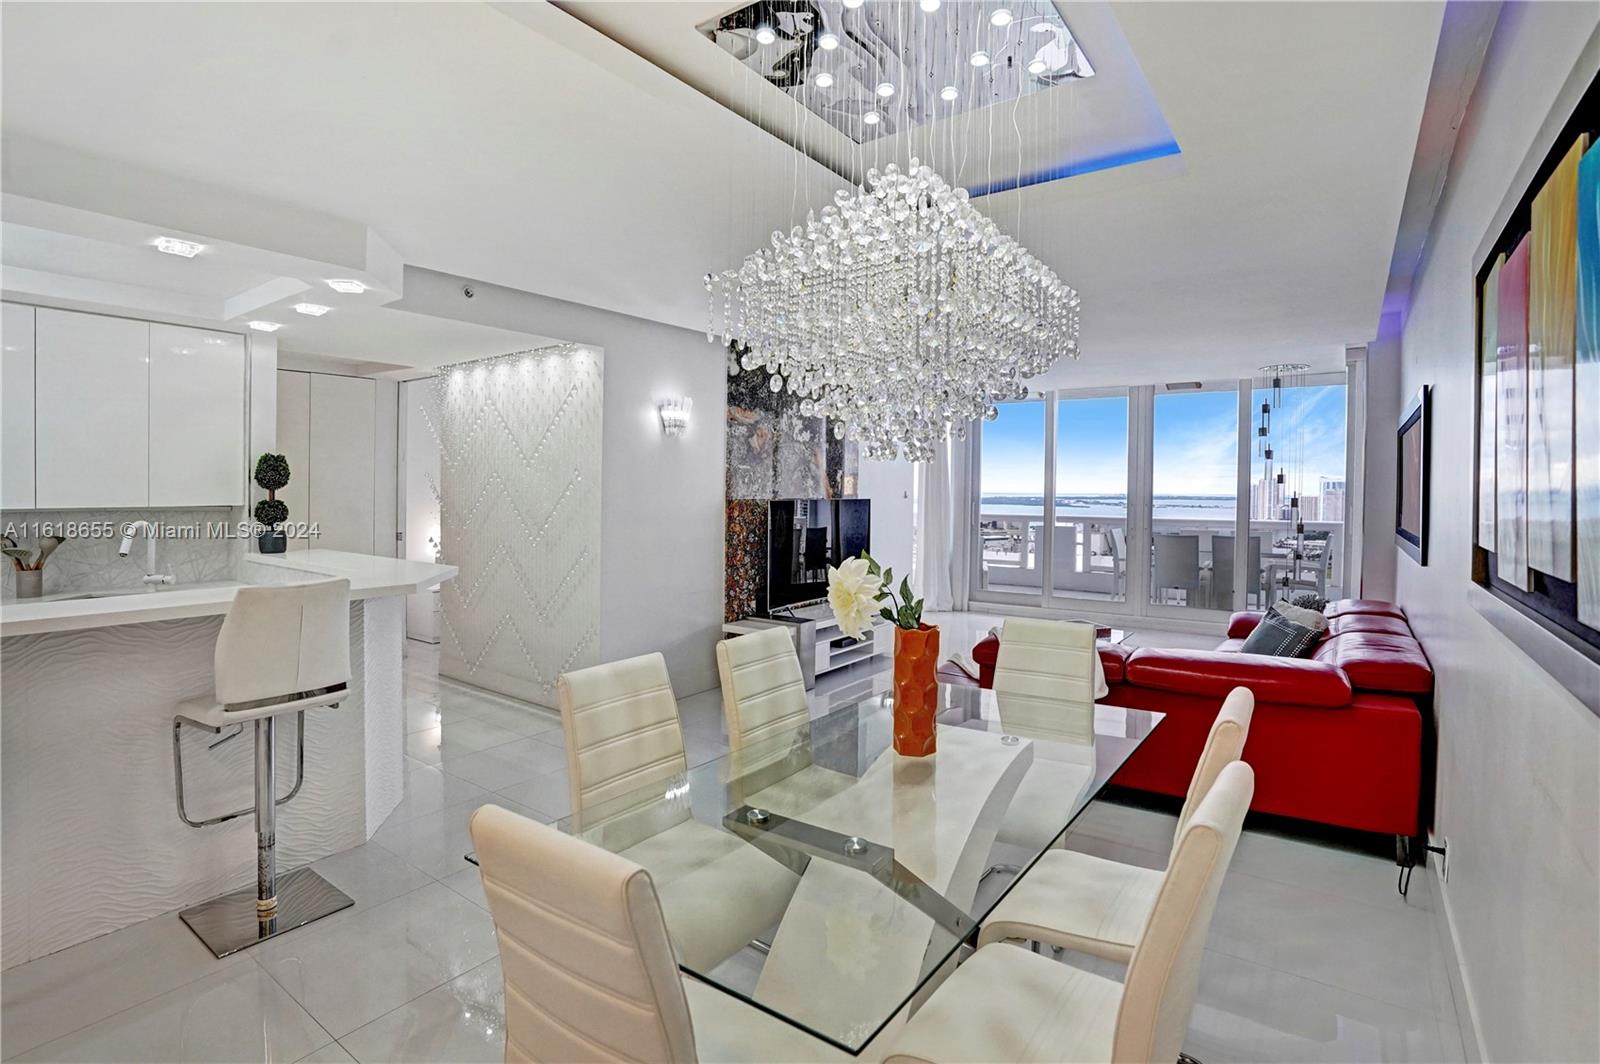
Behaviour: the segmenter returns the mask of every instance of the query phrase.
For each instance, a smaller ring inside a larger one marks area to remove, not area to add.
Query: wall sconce
[[[692,399],[685,397],[662,400],[658,405],[663,434],[668,437],[677,437],[685,434],[689,425],[692,408]]]

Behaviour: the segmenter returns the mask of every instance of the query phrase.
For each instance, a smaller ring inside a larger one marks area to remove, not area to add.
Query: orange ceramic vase
[[[894,674],[894,749],[900,756],[923,757],[934,753],[936,748],[935,718],[938,704],[936,669],[939,653],[939,628],[923,624],[916,630],[895,627]]]

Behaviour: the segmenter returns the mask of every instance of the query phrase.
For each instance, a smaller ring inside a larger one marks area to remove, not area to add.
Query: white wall
[[[1395,547],[1397,452],[1396,428],[1403,403],[1401,388],[1401,347],[1398,332],[1386,333],[1380,329],[1381,336],[1367,345],[1366,442],[1362,507],[1363,561],[1359,596],[1353,592],[1349,596],[1394,600],[1397,551]]]
[[[1435,834],[1449,839],[1449,880],[1442,890],[1486,1060],[1600,1060],[1600,916],[1600,721],[1474,611],[1468,600],[1473,504],[1474,341],[1473,276],[1476,251],[1581,51],[1588,78],[1600,64],[1594,37],[1600,4],[1507,3],[1502,14],[1463,128],[1404,329],[1400,395],[1433,384],[1433,460],[1429,564],[1424,569],[1402,554],[1397,559],[1398,595],[1436,669],[1439,779]]]
[[[884,564],[910,576],[913,544],[912,495],[915,474],[915,464],[901,460],[882,462],[872,461],[862,458],[859,468],[858,497],[872,500],[872,555]]]
[[[600,659],[609,660],[656,651],[663,651],[678,696],[717,687],[713,646],[720,636],[723,608],[723,503],[726,372],[722,351],[699,333],[578,304],[476,282],[471,300],[462,295],[463,279],[407,266],[404,297],[398,308],[596,346],[604,350],[603,410]],[[662,435],[656,403],[679,394],[694,399],[694,418],[687,434],[671,440]]]

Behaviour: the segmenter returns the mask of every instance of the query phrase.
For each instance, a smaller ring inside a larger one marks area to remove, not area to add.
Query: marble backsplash
[[[0,512],[0,529],[24,547],[35,546],[43,535],[58,534],[68,536],[44,565],[44,594],[103,589],[125,590],[142,588],[147,548],[142,535],[136,539],[127,558],[117,556],[124,524],[144,519],[158,526],[157,572],[173,574],[180,584],[234,579],[249,547],[248,537],[238,535],[238,523],[246,518],[244,508],[181,509],[18,511]],[[3,565],[3,596],[8,599],[15,597],[15,566]]]

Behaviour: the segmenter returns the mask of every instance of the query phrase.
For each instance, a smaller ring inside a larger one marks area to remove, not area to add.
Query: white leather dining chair
[[[718,990],[681,976],[651,873],[637,863],[491,804],[474,811],[470,830],[499,947],[504,987],[505,1061],[753,1061],[845,1059],[844,1055]]]
[[[713,967],[768,930],[780,919],[799,877],[735,835],[694,819],[686,795],[687,761],[676,702],[663,655],[654,653],[562,674],[556,687],[565,737],[574,830],[613,832],[608,846],[653,872],[680,953],[695,966]],[[625,846],[616,842],[624,836],[632,836]]]
[[[995,1061],[1178,1062],[1197,991],[1203,948],[1223,881],[1254,791],[1254,772],[1242,761],[1228,763],[1179,834],[1172,859],[1121,982],[1001,942],[984,945],[946,980],[911,1019],[889,1047],[885,1062],[991,1062]]]
[[[809,702],[792,636],[787,628],[771,627],[721,641],[715,646],[730,749],[737,752],[750,743],[802,726],[809,721]]]
[[[1062,850],[1048,852],[992,911],[980,930],[979,945],[1010,939],[1030,940],[1126,963],[1133,954],[1141,932],[1161,890],[1165,872],[1109,860],[1075,850]],[[1251,691],[1240,686],[1227,696],[1210,730],[1181,809],[1169,863],[1174,859],[1185,829],[1227,765],[1239,761],[1245,744],[1255,702]]]
[[[1080,622],[1010,618],[1003,623],[993,685],[1003,727],[1026,738],[1059,738],[1065,742],[1039,749],[1002,821],[996,837],[1001,842],[1037,851],[1062,829],[1058,811],[1092,777],[1094,704],[1107,690],[1096,646],[1096,625]],[[1052,760],[1051,755],[1081,755],[1077,760]]]

